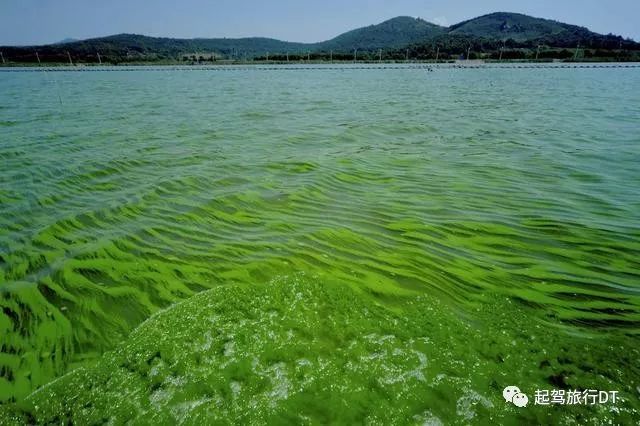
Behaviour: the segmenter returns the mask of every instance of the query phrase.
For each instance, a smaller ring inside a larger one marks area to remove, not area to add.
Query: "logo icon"
[[[529,401],[527,395],[521,392],[517,386],[507,386],[503,391],[503,396],[506,401],[512,403],[516,406],[521,408],[526,407]]]

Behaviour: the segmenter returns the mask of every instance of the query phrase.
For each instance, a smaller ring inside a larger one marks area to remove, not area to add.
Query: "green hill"
[[[369,50],[396,48],[431,38],[446,32],[446,28],[428,22],[418,18],[406,17],[406,16],[392,19],[379,24],[353,30],[327,41],[315,45],[315,49],[349,52],[354,49]]]
[[[435,57],[437,49],[453,57],[457,57],[471,46],[475,53],[497,52],[504,45],[511,49],[535,49],[539,45],[560,49],[574,49],[577,45],[594,51],[589,53],[601,57],[625,59],[617,49],[640,50],[640,43],[614,35],[600,35],[582,27],[516,13],[497,12],[465,21],[446,28],[412,17],[397,17],[378,24],[353,30],[326,41],[315,43],[296,43],[267,38],[213,38],[183,39],[151,37],[131,34],[122,34],[67,43],[42,46],[16,47],[0,47],[4,57],[13,63],[36,62],[36,50],[43,62],[68,62],[68,53],[77,62],[93,63],[98,61],[98,51],[103,61],[112,63],[139,62],[212,61],[222,59],[240,60],[256,58],[264,59],[268,53],[271,59],[284,59],[287,53],[293,60],[310,55],[314,59],[328,58],[328,52],[332,50],[334,59],[349,59],[353,57],[353,50],[358,48],[360,59],[376,59],[378,49],[384,49],[385,59],[404,59],[407,47],[414,53],[413,57],[424,59]],[[571,57],[573,53],[557,51],[561,58]],[[517,58],[526,58],[531,55],[519,51]],[[639,55],[627,53],[627,60],[631,60]]]
[[[44,46],[24,47],[2,47],[3,55],[15,62],[32,62],[36,60],[34,52],[38,51],[42,62],[68,62],[67,51],[75,60],[79,58],[86,62],[98,62],[98,51],[102,59],[113,62],[136,61],[156,61],[166,59],[180,59],[184,56],[199,56],[203,55],[207,57],[214,55],[219,58],[239,59],[250,58],[270,52],[282,52],[302,50],[307,50],[308,45],[301,43],[293,43],[267,38],[251,38],[229,39],[225,38],[207,39],[188,39],[162,38],[131,34],[120,34],[106,37],[84,40],[71,43]]]
[[[618,36],[597,34],[584,27],[577,26],[546,19],[533,17],[518,13],[496,12],[458,23],[450,27],[448,33],[452,35],[458,35],[497,41],[509,41],[512,46],[529,47],[539,44],[558,47],[574,47],[579,44],[585,47],[615,49],[620,47],[622,42],[629,45],[637,44]]]
[[[560,34],[567,31],[567,28],[572,26],[550,20],[538,18],[516,13],[497,12],[482,16],[453,25],[449,29],[449,33],[502,40],[512,39],[517,42],[521,42],[546,36],[550,36]]]
[[[269,53],[273,55],[279,54],[304,55],[308,53],[334,50],[337,53],[350,53],[355,49],[367,51],[402,47],[444,33],[446,29],[419,19],[408,17],[398,17],[379,24],[353,30],[326,41],[315,43],[299,43],[282,41],[268,38],[235,38],[193,39],[160,38],[131,34],[122,34],[55,45],[27,47],[2,47],[4,55],[15,62],[31,62],[36,60],[34,51],[38,51],[41,59],[46,62],[67,62],[67,51],[75,58],[81,58],[88,62],[98,61],[96,52],[100,52],[102,58],[117,62],[140,60],[152,61],[166,59],[179,59],[184,56],[202,56],[208,58],[215,55],[221,58],[240,59],[263,56]]]

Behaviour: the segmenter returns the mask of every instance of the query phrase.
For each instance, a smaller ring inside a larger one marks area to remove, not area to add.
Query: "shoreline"
[[[276,61],[264,62],[235,62],[211,64],[175,64],[155,63],[145,64],[137,63],[113,65],[109,64],[80,64],[76,65],[60,64],[24,64],[0,65],[0,72],[74,71],[85,71],[89,72],[110,71],[155,70],[165,71],[170,70],[239,70],[243,69],[264,70],[297,70],[316,69],[320,70],[341,69],[424,69],[428,70],[457,68],[462,69],[503,68],[507,69],[530,68],[556,68],[560,69],[577,68],[640,68],[640,62],[578,61],[571,61],[565,62],[501,61],[460,60],[462,61],[438,61],[386,62],[371,61],[367,62],[340,61],[328,62],[324,61],[298,62],[280,62]]]
[[[408,61],[400,60],[360,60],[356,61],[350,60],[338,60],[328,61],[324,60],[298,61],[268,61],[264,60],[199,62],[185,63],[181,61],[148,61],[113,63],[80,63],[72,64],[60,62],[45,62],[41,63],[25,62],[15,62],[0,64],[0,69],[13,68],[107,68],[130,67],[151,67],[166,66],[186,68],[213,67],[238,66],[265,66],[284,65],[293,66],[316,65],[429,65],[433,66],[448,65],[557,65],[586,64],[640,64],[640,61],[634,61],[606,60],[606,58],[594,58],[590,60],[577,59],[563,60],[490,60],[483,59],[459,60],[412,60]]]

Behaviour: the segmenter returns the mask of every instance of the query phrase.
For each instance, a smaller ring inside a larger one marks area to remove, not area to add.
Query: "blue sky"
[[[319,1],[289,0],[32,0],[0,0],[0,45],[17,45],[51,43],[67,38],[89,38],[125,32],[157,36],[180,37],[226,37],[265,36],[291,41],[311,42],[325,40],[348,30],[380,22],[399,15],[414,16],[445,25],[495,11],[519,12],[584,26],[601,33],[613,32],[640,41],[640,0],[442,0],[436,1],[414,0],[326,0]]]

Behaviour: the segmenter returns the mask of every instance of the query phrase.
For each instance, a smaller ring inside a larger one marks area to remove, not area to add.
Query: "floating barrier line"
[[[104,72],[165,71],[284,71],[325,70],[335,70],[339,71],[352,70],[424,70],[431,71],[439,69],[582,69],[605,68],[613,69],[618,68],[640,68],[640,64],[636,63],[630,64],[564,64],[560,65],[528,64],[472,64],[468,65],[457,63],[453,64],[398,65],[382,65],[360,66],[345,65],[337,66],[286,66],[274,65],[270,66],[260,65],[237,66],[231,65],[205,66],[148,66],[144,65],[138,66],[64,66],[42,67],[0,67],[0,72],[97,72]]]

